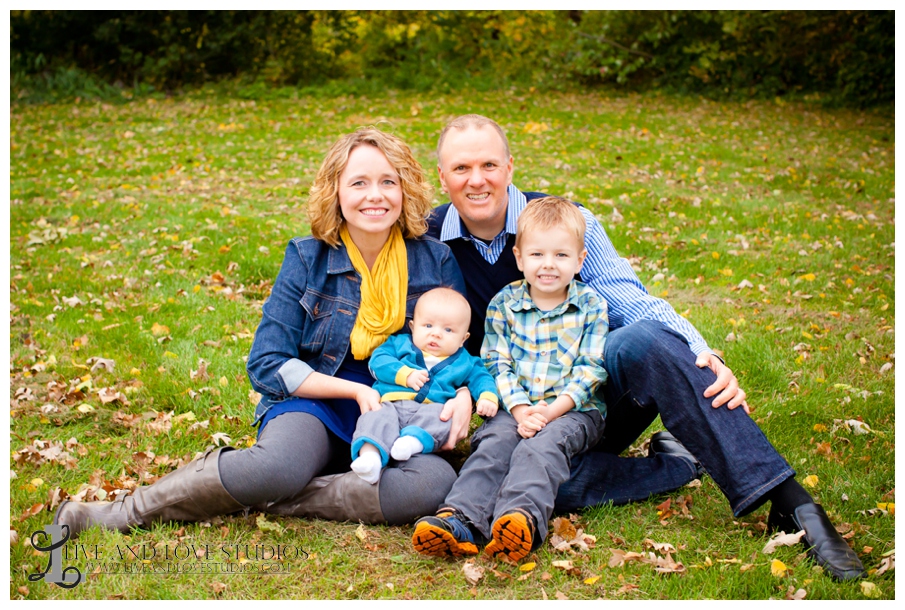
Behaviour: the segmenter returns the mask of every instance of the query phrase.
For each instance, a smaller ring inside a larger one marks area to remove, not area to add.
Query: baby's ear
[[[409,320],[408,324],[409,326],[409,328],[412,332],[414,329],[414,325],[413,320]]]

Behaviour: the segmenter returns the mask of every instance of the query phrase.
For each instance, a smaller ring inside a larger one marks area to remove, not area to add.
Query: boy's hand
[[[406,386],[416,391],[419,391],[429,379],[428,371],[423,370],[415,370],[406,378]]]
[[[494,402],[485,398],[486,399],[480,399],[476,404],[476,410],[478,414],[487,417],[494,417],[498,411],[498,405]]]
[[[530,438],[543,428],[548,422],[543,412],[548,403],[541,401],[535,405],[519,405],[511,409],[511,415],[515,418],[519,425],[517,429],[520,435],[524,438]]]
[[[366,413],[370,411],[375,411],[381,409],[380,394],[375,390],[367,386],[363,386],[355,395],[355,399],[359,406],[362,414]]]

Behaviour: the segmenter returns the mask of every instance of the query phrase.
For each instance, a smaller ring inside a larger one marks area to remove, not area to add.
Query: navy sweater
[[[497,261],[492,265],[484,259],[473,244],[461,237],[445,242],[450,248],[462,272],[466,286],[466,297],[472,309],[472,316],[469,330],[470,336],[466,344],[467,351],[479,357],[484,335],[484,325],[488,305],[492,298],[505,286],[515,281],[524,279],[524,275],[518,268],[512,249],[515,243],[515,235],[509,235],[505,246]],[[439,240],[441,229],[448,209],[451,204],[447,203],[434,209],[429,219],[428,235]],[[546,194],[537,192],[524,192],[528,201],[547,196]]]

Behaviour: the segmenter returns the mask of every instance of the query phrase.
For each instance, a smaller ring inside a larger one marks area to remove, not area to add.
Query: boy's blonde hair
[[[520,247],[522,235],[527,232],[542,231],[557,227],[561,228],[574,235],[579,245],[579,250],[583,250],[586,227],[586,222],[577,205],[561,197],[548,196],[530,201],[519,217],[515,242],[515,247]]]
[[[505,154],[507,158],[510,156],[509,142],[503,129],[498,123],[487,117],[476,114],[468,114],[454,118],[447,123],[442,130],[438,139],[437,152],[438,162],[440,159],[440,155],[447,133],[452,129],[463,131],[469,128],[481,129],[485,127],[490,127],[495,130],[502,140],[505,150]]]
[[[402,211],[397,223],[405,238],[419,237],[427,231],[427,218],[431,212],[432,187],[425,177],[422,167],[414,157],[409,147],[398,137],[373,128],[360,128],[354,132],[340,137],[330,148],[310,188],[307,211],[312,234],[316,238],[334,247],[340,245],[339,231],[344,222],[339,203],[339,179],[346,167],[352,150],[363,145],[373,146],[382,152],[399,176],[403,194]]]

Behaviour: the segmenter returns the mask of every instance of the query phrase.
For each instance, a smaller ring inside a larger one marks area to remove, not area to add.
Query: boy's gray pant
[[[531,439],[524,439],[517,433],[517,422],[509,413],[501,409],[496,416],[485,421],[471,438],[471,455],[463,466],[456,481],[441,508],[448,507],[461,511],[487,539],[491,539],[491,526],[496,519],[516,509],[523,509],[534,517],[537,528],[536,547],[546,538],[547,528],[559,486],[570,478],[570,464],[572,458],[597,444],[603,433],[604,421],[599,411],[571,411],[549,423]]]
[[[389,458],[389,452],[395,440],[402,436],[414,436],[424,445],[424,453],[432,453],[447,441],[451,427],[451,421],[441,421],[439,417],[444,405],[440,403],[419,403],[412,400],[400,400],[396,401],[382,402],[380,410],[367,412],[359,417],[353,437],[352,448],[352,458],[356,458],[363,442],[371,443],[379,448],[385,465]]]

